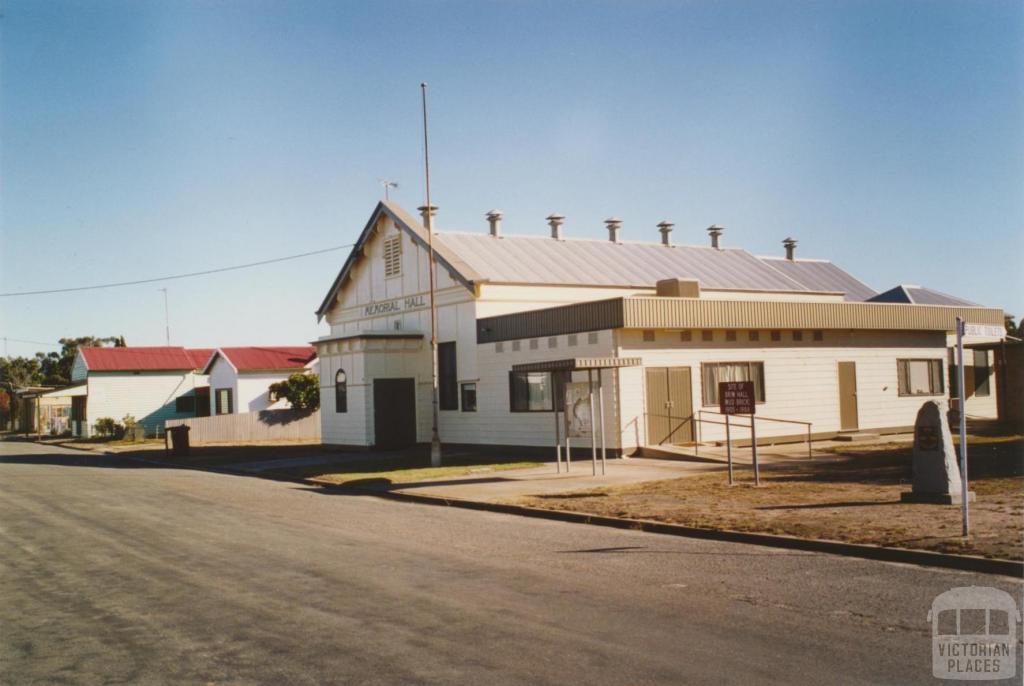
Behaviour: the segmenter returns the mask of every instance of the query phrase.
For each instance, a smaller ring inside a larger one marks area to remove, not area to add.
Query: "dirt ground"
[[[1003,439],[983,438],[969,452],[970,487],[978,496],[970,508],[972,535],[968,542],[961,539],[961,512],[959,506],[900,503],[900,493],[910,490],[912,450],[906,445],[888,445],[846,449],[837,453],[835,460],[816,465],[778,464],[761,470],[762,487],[754,487],[750,467],[736,471],[737,485],[730,487],[723,472],[669,480],[655,481],[624,487],[525,498],[516,502],[529,506],[677,523],[698,527],[781,534],[1019,560],[1024,559],[1024,438],[1012,437]]]

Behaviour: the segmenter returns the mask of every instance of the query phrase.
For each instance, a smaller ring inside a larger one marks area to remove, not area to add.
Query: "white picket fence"
[[[319,441],[321,435],[319,410],[311,412],[288,409],[283,409],[185,419],[167,420],[166,429],[182,425],[189,427],[189,444],[194,445],[201,445],[213,443],[238,443],[301,440]]]

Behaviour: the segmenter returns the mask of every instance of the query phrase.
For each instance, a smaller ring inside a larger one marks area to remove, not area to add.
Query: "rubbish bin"
[[[167,428],[171,441],[171,451],[174,456],[189,456],[189,435],[190,427],[183,425],[171,427]]]

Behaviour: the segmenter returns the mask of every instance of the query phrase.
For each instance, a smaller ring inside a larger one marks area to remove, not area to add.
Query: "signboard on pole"
[[[590,388],[587,383],[566,383],[565,388],[565,416],[567,428],[567,436],[572,437],[587,437],[592,434],[593,428],[591,423]]]
[[[754,383],[750,381],[726,381],[718,383],[718,391],[720,406],[720,413],[726,415],[753,415],[755,411],[755,396]]]

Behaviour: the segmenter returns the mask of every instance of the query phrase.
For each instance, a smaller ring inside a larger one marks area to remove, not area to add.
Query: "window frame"
[[[754,378],[755,392],[759,397],[755,397],[755,405],[761,405],[765,403],[767,398],[765,368],[765,362],[761,360],[738,360],[736,361],[716,361],[702,362],[700,367],[701,381],[701,401],[702,407],[710,407],[719,406],[717,383],[709,385],[707,377],[707,370],[711,367],[734,366],[747,365],[749,374],[749,369],[759,367],[760,384]]]
[[[347,413],[348,409],[347,396],[347,374],[342,367],[336,371],[334,384],[335,400],[335,413]]]
[[[524,413],[547,412],[564,411],[564,392],[565,384],[571,382],[571,372],[567,371],[557,372],[516,372],[509,370],[509,411],[515,413]],[[516,378],[522,377],[527,388],[529,388],[529,376],[547,376],[547,383],[550,390],[550,401],[545,407],[532,409],[528,407],[529,398],[527,394],[527,408],[517,407]]]
[[[459,388],[459,395],[461,410],[463,412],[477,412],[477,381],[461,382]],[[471,391],[472,395],[472,402],[467,402],[467,391]]]
[[[215,389],[215,393],[214,412],[215,416],[228,415],[233,414],[234,407],[233,404],[233,389],[229,387]],[[222,397],[226,398],[227,402],[227,411],[223,411]]]
[[[942,358],[897,358],[897,387],[898,397],[926,397],[941,396],[945,394],[944,370],[945,362]],[[910,366],[911,362],[924,362],[928,364],[929,391],[918,393],[910,392]],[[933,384],[937,378],[939,387],[935,389]]]

